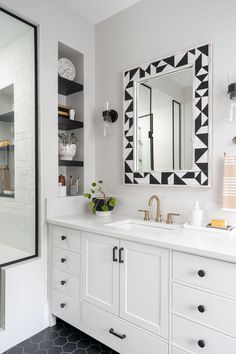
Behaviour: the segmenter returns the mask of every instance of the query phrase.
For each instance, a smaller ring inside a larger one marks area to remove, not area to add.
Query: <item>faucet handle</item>
[[[180,214],[176,213],[168,213],[167,215],[166,224],[173,224],[173,217],[176,216],[180,216]]]
[[[140,210],[137,211],[145,213],[144,214],[144,219],[145,221],[149,221],[150,219],[150,217],[149,210],[138,209]]]

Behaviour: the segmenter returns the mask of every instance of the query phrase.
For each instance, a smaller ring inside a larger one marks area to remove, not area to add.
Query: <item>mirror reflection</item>
[[[14,197],[14,88],[13,84],[0,90],[0,197]]]
[[[36,191],[37,185],[36,162],[36,118],[35,114],[36,96],[35,84],[36,78],[36,45],[35,41],[36,35],[36,28],[1,9],[0,14],[0,266],[31,257],[37,254],[37,200]]]
[[[193,118],[193,79],[192,66],[185,69],[149,79],[138,83],[136,91],[136,166],[138,171],[185,170],[191,170],[193,163],[192,124]]]

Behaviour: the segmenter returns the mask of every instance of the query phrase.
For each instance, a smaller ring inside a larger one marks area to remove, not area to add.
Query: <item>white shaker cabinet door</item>
[[[117,315],[119,314],[119,265],[118,261],[119,241],[120,240],[112,238],[85,232],[82,235],[82,250],[81,254],[82,260],[82,298],[83,300],[111,313]]]
[[[120,271],[120,314],[121,318],[125,319],[147,330],[168,339],[168,278],[169,274],[168,259],[168,251],[163,249],[127,241],[120,241],[121,258]]]

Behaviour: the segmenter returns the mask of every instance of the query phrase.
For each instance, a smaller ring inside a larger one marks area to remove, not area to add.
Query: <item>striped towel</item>
[[[222,207],[224,210],[235,211],[236,209],[236,156],[225,155],[224,160],[224,173],[223,182],[222,203]]]

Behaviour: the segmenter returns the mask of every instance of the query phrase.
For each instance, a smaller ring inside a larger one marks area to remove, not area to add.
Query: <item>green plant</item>
[[[93,182],[89,191],[83,195],[90,200],[88,204],[93,213],[95,213],[98,208],[102,211],[109,211],[113,209],[115,207],[116,203],[116,198],[112,197],[107,197],[104,191],[103,186],[103,181],[99,180],[98,183],[94,182]]]

